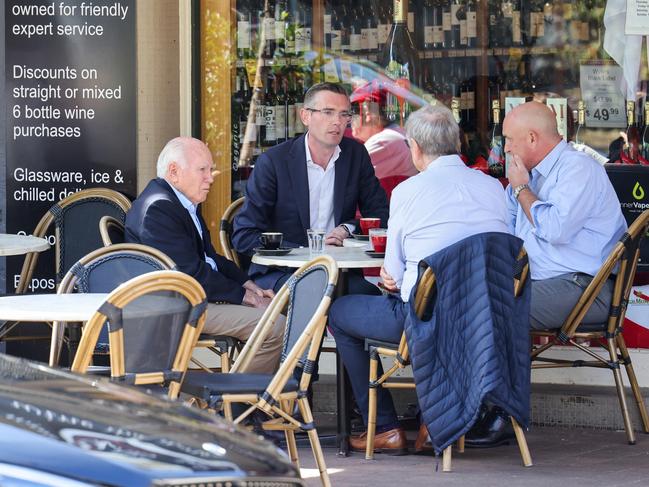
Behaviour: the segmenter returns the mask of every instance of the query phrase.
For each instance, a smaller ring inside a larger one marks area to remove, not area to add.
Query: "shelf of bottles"
[[[354,90],[356,80],[366,78],[364,69],[373,69],[394,79],[397,85],[405,81],[426,101],[436,100],[453,109],[463,130],[463,152],[468,164],[489,164],[491,175],[502,176],[502,170],[493,165],[494,128],[504,119],[507,98],[541,99],[556,97],[566,98],[566,137],[574,141],[576,129],[587,144],[592,131],[578,122],[578,101],[582,99],[579,80],[580,65],[586,61],[608,59],[603,49],[603,16],[606,0],[354,0],[236,0],[236,27],[237,59],[234,70],[233,123],[233,143],[234,197],[241,193],[242,183],[257,156],[267,148],[303,132],[299,111],[305,91],[314,83],[326,80],[341,81]],[[400,113],[392,113],[391,121],[401,124],[409,111],[402,109]],[[646,115],[638,107],[633,124],[645,123]],[[599,150],[605,152],[604,143],[598,140]]]

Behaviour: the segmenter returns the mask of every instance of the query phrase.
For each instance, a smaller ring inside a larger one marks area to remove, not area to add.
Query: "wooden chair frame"
[[[314,268],[324,267],[328,274],[328,282],[326,290],[314,314],[288,353],[263,393],[223,394],[221,398],[226,418],[238,424],[256,410],[263,411],[269,418],[261,424],[264,429],[284,431],[291,460],[299,469],[298,451],[294,431],[302,430],[307,432],[323,486],[331,486],[324,458],[306,393],[310,383],[314,364],[317,358],[326,324],[327,314],[338,278],[338,269],[334,259],[327,255],[322,255],[305,264],[295,271],[294,276],[298,276]],[[233,366],[230,373],[242,373],[254,359],[259,349],[280,315],[289,304],[291,278],[278,292],[264,313]],[[307,356],[297,391],[283,392],[284,388],[306,350]],[[231,406],[234,402],[248,404],[247,409],[237,417],[233,419]],[[293,417],[295,402],[304,422],[299,421]]]
[[[121,309],[137,298],[156,291],[172,291],[183,295],[197,313],[190,313],[190,319],[186,324],[173,363],[171,371],[164,371],[132,374],[130,378],[125,369],[125,357],[123,329],[111,330],[109,335],[110,345],[111,379],[116,380],[128,379],[131,384],[138,385],[159,384],[168,386],[168,397],[177,398],[181,383],[195,345],[205,322],[206,296],[202,286],[192,277],[177,271],[164,270],[151,272],[134,278],[120,286],[108,296],[106,301],[86,324],[78,351],[71,368],[74,372],[85,373],[89,366],[95,346],[101,330],[108,319],[106,303],[113,307]]]
[[[221,246],[225,257],[229,260],[233,262],[240,268],[241,264],[238,254],[234,249],[232,243],[231,238],[233,226],[233,221],[236,215],[240,210],[245,200],[245,197],[240,197],[229,205],[224,212],[220,222],[220,226],[219,237]]]
[[[370,372],[368,402],[368,420],[366,454],[366,459],[373,459],[376,428],[377,388],[382,387],[390,389],[415,389],[415,382],[389,382],[388,379],[398,370],[411,365],[405,331],[397,347],[388,343],[380,344],[376,341],[366,339],[366,345],[370,354]],[[436,279],[432,269],[428,266],[420,278],[415,297],[415,313],[421,319],[431,301],[436,296]],[[514,296],[520,296],[529,273],[529,267],[526,250],[522,248],[517,258],[520,267],[515,270],[513,288]],[[512,417],[512,423],[519,447],[524,466],[528,467],[532,465],[531,457],[523,430],[516,420]],[[442,468],[443,472],[450,472],[452,468],[452,447],[448,446],[443,453]],[[391,367],[378,378],[378,367],[380,356],[392,357],[394,361]],[[458,448],[459,452],[464,452],[464,435],[458,441]]]
[[[109,215],[105,215],[100,219],[99,224],[99,229],[103,244],[106,246],[113,245],[110,235],[111,229],[116,229],[124,233],[125,227],[124,223],[113,217]]]
[[[584,367],[607,368],[613,373],[615,384],[629,444],[635,444],[635,435],[626,402],[623,379],[620,369],[624,365],[642,422],[643,431],[649,434],[649,418],[622,332],[625,314],[640,254],[640,246],[649,229],[649,210],[646,210],[633,222],[626,233],[621,237],[596,275],[588,286],[559,330],[535,330],[531,332],[532,337],[547,337],[547,343],[533,347],[531,355],[533,369],[568,367]],[[600,292],[605,283],[617,268],[617,274],[615,278],[610,311],[604,328],[593,331],[582,325],[582,320]],[[556,345],[561,346],[567,345],[572,346],[589,356],[591,360],[571,360],[540,356]],[[584,345],[585,341],[596,340],[602,350]]]
[[[135,256],[140,256],[145,259],[152,260],[158,263],[162,269],[167,270],[175,269],[175,262],[164,253],[154,248],[145,245],[130,243],[121,243],[100,248],[88,254],[81,259],[65,274],[58,287],[57,294],[68,294],[74,292],[78,279],[77,275],[74,271],[74,267],[81,266],[86,267],[90,266],[94,263],[105,259],[112,254],[127,254]],[[52,325],[52,331],[49,362],[50,367],[58,365],[61,350],[64,339],[65,323],[55,321]]]

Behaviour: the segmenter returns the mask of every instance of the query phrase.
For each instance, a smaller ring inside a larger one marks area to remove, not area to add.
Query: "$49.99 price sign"
[[[580,85],[582,97],[586,107],[585,118],[586,127],[599,127],[622,128],[626,126],[625,101],[619,88],[620,81],[623,75],[620,67],[614,64],[610,64],[600,61],[596,61],[580,66]]]

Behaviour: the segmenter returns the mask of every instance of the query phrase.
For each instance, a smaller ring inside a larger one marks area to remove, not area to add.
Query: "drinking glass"
[[[316,229],[308,229],[307,232],[309,247],[310,256],[313,257],[320,255],[324,253],[324,246],[325,234],[324,230]]]

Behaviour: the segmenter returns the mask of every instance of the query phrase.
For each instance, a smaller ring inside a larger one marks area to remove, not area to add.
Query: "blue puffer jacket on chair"
[[[406,320],[405,328],[419,403],[424,421],[427,425],[436,451],[440,452],[468,431],[476,421],[481,403],[486,401],[501,407],[526,428],[529,423],[530,380],[529,330],[530,284],[528,279],[520,296],[514,299],[513,288],[516,260],[523,243],[520,239],[505,233],[492,232],[474,235],[444,249],[421,261],[419,272],[420,277],[427,266],[431,267],[436,277],[437,294],[422,321],[414,313],[415,286],[411,294],[409,315]]]

